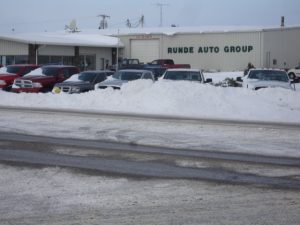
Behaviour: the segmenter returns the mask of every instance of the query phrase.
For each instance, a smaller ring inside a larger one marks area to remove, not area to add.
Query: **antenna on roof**
[[[106,29],[108,26],[106,19],[106,18],[110,18],[110,16],[104,14],[100,14],[99,16],[98,14],[98,17],[102,17],[102,20],[100,22],[99,29]]]
[[[285,26],[285,17],[283,16],[281,16],[281,28],[284,28]]]
[[[138,20],[137,22],[133,23],[128,19],[126,21],[126,26],[129,28],[136,28],[140,26],[143,28],[145,23],[145,19],[143,14]]]
[[[169,6],[169,4],[163,3],[156,3],[155,5],[159,7],[160,7],[160,27],[164,26],[163,25],[163,7],[165,6]]]

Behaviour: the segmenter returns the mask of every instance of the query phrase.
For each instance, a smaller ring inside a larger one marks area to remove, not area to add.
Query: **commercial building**
[[[234,27],[226,28],[222,27],[202,28],[197,27],[189,28],[172,27],[168,28],[158,28],[152,29],[148,28],[132,29],[110,29],[89,31],[83,31],[79,33],[73,33],[59,32],[54,34],[6,35],[0,35],[0,60],[2,60],[2,64],[17,63],[21,61],[37,62],[41,64],[60,61],[69,64],[82,65],[85,69],[89,64],[91,69],[102,69],[108,64],[110,65],[115,63],[117,58],[138,58],[142,62],[146,63],[158,58],[171,58],[177,63],[188,63],[193,68],[224,71],[243,70],[250,61],[256,67],[291,68],[300,63],[300,26],[292,26],[294,27],[260,28],[246,28]]]
[[[258,67],[291,68],[300,63],[300,27],[282,27],[278,28],[264,28],[260,29],[240,28],[175,28],[132,30],[126,34],[125,30],[122,34],[119,30],[119,36],[124,46],[124,57],[133,58],[138,58],[144,62],[149,62],[158,58],[172,58],[177,63],[189,63],[194,68],[198,68],[206,70],[217,70],[222,71],[243,70],[249,62]]]

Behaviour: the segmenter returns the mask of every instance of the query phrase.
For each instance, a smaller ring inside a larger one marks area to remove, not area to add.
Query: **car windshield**
[[[18,73],[21,67],[17,66],[7,66],[7,71],[5,72],[10,73]]]
[[[253,70],[255,71],[250,71],[250,73],[248,77],[250,79],[256,79],[266,81],[275,81],[288,82],[289,80],[287,75],[284,71],[268,70]]]
[[[164,77],[164,79],[175,80],[184,80],[197,81],[201,81],[201,77],[199,72],[195,71],[167,71]]]
[[[120,71],[116,72],[113,76],[113,78],[121,80],[131,81],[132,80],[140,79],[142,76],[142,72],[126,71]]]
[[[46,75],[47,76],[53,76],[58,75],[58,74],[60,70],[60,68],[50,67],[43,67],[42,70],[42,74]]]
[[[92,83],[95,79],[97,75],[96,73],[84,72],[80,73],[80,74],[78,78],[79,80],[88,82]]]

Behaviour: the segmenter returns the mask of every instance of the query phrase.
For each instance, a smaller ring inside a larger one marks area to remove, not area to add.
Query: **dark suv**
[[[101,70],[103,71],[86,71],[82,72],[77,76],[75,75],[70,78],[67,80],[61,83],[57,83],[54,87],[52,91],[52,92],[57,94],[62,92],[65,93],[71,94],[76,93],[80,93],[89,91],[94,89],[95,84],[99,83],[105,80],[106,80],[107,76],[110,76],[114,74],[114,71],[105,71]]]
[[[34,93],[51,91],[53,87],[56,83],[58,83],[62,82],[70,77],[74,74],[80,73],[79,72],[79,68],[74,66],[56,65],[52,65],[50,66],[44,66],[38,69],[31,72],[25,76],[21,78],[16,79],[12,87],[12,91],[20,93],[21,92],[32,92]]]
[[[5,67],[1,69],[3,71],[1,72],[0,73],[0,89],[8,90],[10,89],[13,82],[16,78],[21,77],[35,69],[39,67],[39,66],[31,64],[18,64],[14,65],[8,65],[5,69]]]

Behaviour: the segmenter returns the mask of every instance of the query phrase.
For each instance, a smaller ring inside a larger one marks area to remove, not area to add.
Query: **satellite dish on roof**
[[[78,30],[77,26],[76,21],[74,18],[70,23],[69,25],[65,25],[65,30],[66,30],[71,33],[80,32],[80,30]]]

